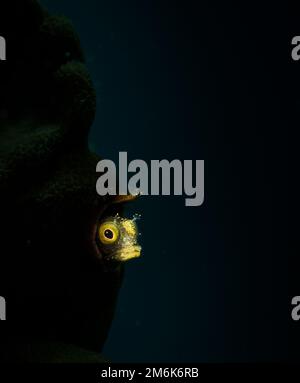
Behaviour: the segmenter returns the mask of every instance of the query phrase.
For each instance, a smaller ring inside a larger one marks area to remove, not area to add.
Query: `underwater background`
[[[268,36],[276,21],[269,20],[266,26],[266,11],[239,7],[230,2],[215,4],[179,1],[87,0],[42,0],[43,4],[52,12],[65,15],[71,19],[80,37],[88,66],[97,92],[97,114],[90,135],[90,148],[103,157],[117,161],[119,151],[127,151],[130,159],[205,159],[205,204],[200,207],[185,207],[184,197],[145,197],[135,204],[132,213],[141,213],[140,229],[143,253],[141,258],[128,264],[115,318],[104,351],[105,356],[114,362],[193,362],[268,361],[287,358],[287,321],[289,314],[287,295],[287,261],[276,245],[276,217],[281,186],[274,183],[274,172],[282,170],[276,161],[282,128],[284,121],[280,111],[280,61],[274,62],[268,54],[282,36],[267,40],[268,50],[262,36]]]

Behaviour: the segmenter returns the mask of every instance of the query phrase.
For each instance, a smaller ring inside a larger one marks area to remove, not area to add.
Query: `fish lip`
[[[126,262],[132,259],[135,259],[140,257],[141,255],[141,249],[142,249],[140,245],[133,245],[129,246],[126,246],[126,248],[118,251],[114,254],[113,258],[115,261],[122,262]]]

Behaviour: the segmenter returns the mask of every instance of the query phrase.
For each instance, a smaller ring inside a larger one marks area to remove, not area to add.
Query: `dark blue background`
[[[198,207],[184,207],[184,197],[145,197],[134,206],[135,211],[142,214],[140,225],[142,233],[143,258],[128,264],[116,316],[104,352],[113,361],[183,362],[275,360],[286,356],[287,329],[284,322],[289,316],[287,293],[287,263],[285,254],[278,252],[275,244],[279,189],[276,174],[282,174],[282,166],[278,160],[283,122],[280,110],[281,63],[270,59],[274,46],[280,46],[282,38],[277,36],[272,12],[259,9],[238,7],[232,3],[209,5],[198,2],[159,1],[44,0],[43,4],[56,13],[62,13],[71,18],[80,36],[98,96],[97,115],[90,136],[90,147],[103,157],[117,160],[119,151],[127,151],[130,159],[206,159],[205,205]]]

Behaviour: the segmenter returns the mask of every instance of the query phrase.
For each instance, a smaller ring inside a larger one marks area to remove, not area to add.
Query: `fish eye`
[[[98,232],[100,242],[105,245],[112,244],[116,242],[119,237],[119,230],[116,224],[115,224],[111,222],[105,222],[100,225]]]

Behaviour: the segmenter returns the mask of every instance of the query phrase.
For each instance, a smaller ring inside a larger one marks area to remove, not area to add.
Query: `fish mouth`
[[[137,245],[128,245],[130,246],[125,246],[125,247],[117,251],[114,255],[114,260],[121,262],[126,262],[132,259],[139,258],[141,254],[141,246]]]

